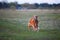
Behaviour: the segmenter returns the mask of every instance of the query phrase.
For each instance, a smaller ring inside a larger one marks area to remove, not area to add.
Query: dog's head
[[[38,17],[39,16],[35,15],[33,16],[36,21],[38,18]]]

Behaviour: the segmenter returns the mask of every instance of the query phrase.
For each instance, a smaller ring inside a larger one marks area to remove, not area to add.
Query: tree
[[[18,2],[12,2],[10,3],[9,4],[10,8],[15,9],[16,9],[17,3]]]
[[[0,2],[0,10],[2,7],[2,2]]]
[[[39,4],[37,3],[34,4],[35,8],[39,8]]]

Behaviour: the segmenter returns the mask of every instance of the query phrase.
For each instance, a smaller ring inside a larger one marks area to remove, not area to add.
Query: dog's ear
[[[33,16],[36,21],[38,17],[37,15],[36,15]]]

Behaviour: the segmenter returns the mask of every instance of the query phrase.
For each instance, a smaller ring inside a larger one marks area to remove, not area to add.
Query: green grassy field
[[[60,40],[60,10],[0,10],[0,40]],[[34,15],[38,15],[39,19],[38,17],[40,30],[39,32],[35,32],[31,30],[32,31],[28,31],[27,26],[27,25],[29,18],[33,16]]]

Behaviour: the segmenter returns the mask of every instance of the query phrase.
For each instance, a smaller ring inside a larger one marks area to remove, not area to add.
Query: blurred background
[[[0,9],[3,9],[1,8],[6,9],[60,9],[60,0],[35,0],[37,1],[31,0],[0,0]]]
[[[60,0],[0,0],[0,40],[60,40]],[[28,31],[27,27],[29,19],[34,15],[38,15],[39,24],[38,24],[40,28],[39,32],[31,31],[33,30]]]

